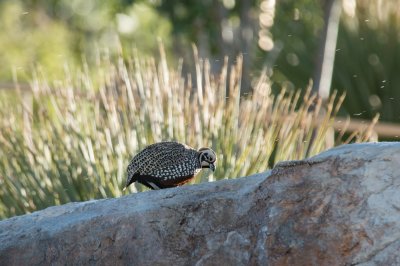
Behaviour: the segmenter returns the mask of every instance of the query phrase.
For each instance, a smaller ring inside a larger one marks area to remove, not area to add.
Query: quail
[[[124,190],[132,183],[137,182],[142,184],[153,190],[180,186],[187,183],[203,168],[208,168],[215,172],[216,153],[210,148],[202,148],[196,150],[184,144],[176,142],[169,141],[156,143],[148,146],[133,157],[127,168],[127,178]]]

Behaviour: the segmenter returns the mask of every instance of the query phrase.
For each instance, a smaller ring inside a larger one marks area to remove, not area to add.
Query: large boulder
[[[0,265],[83,265],[277,265],[400,265],[400,143],[370,143],[341,146],[304,161],[283,164],[271,171],[244,178],[134,194],[118,198],[68,204],[49,208],[34,213],[5,220],[0,222]]]

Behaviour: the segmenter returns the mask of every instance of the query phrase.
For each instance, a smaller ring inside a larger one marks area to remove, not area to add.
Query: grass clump
[[[238,57],[236,65],[229,67],[226,62],[219,75],[211,75],[209,61],[200,59],[195,55],[195,85],[190,78],[182,77],[180,66],[177,70],[169,68],[162,49],[159,63],[152,59],[144,60],[138,57],[112,59],[103,55],[96,67],[96,78],[91,78],[88,68],[74,77],[68,74],[65,79],[49,86],[39,74],[35,75],[31,92],[21,92],[12,100],[2,93],[0,107],[0,217],[3,218],[34,211],[48,206],[97,198],[116,197],[121,195],[126,176],[125,169],[132,156],[148,144],[164,140],[175,140],[186,143],[196,148],[204,146],[211,146],[218,155],[217,169],[212,176],[205,173],[197,178],[195,182],[238,177],[266,170],[277,161],[302,158],[316,154],[330,147],[327,134],[343,98],[332,96],[326,105],[307,92],[302,98],[299,93],[282,91],[279,95],[271,94],[271,83],[265,74],[256,81],[252,94],[241,98],[240,87],[242,58]],[[353,134],[351,141],[368,141],[367,131]],[[142,191],[142,186],[132,187],[130,191]],[[310,141],[314,129],[316,133],[314,141]],[[316,125],[317,118],[322,122]],[[344,143],[339,139],[336,144]]]

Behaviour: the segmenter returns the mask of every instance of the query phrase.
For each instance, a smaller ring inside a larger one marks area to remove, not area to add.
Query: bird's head
[[[199,155],[199,159],[201,167],[202,168],[208,168],[212,170],[213,171],[215,171],[216,154],[215,153],[212,149],[208,148],[200,148],[198,151]]]

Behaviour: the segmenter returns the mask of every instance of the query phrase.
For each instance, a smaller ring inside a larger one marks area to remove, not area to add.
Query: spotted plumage
[[[161,142],[150,145],[138,153],[130,162],[127,169],[127,179],[125,189],[134,182],[138,182],[152,189],[160,189],[174,187],[182,185],[188,182],[203,168],[209,168],[214,171],[216,158],[215,152],[209,148],[203,148],[196,150],[184,144],[176,142]]]

